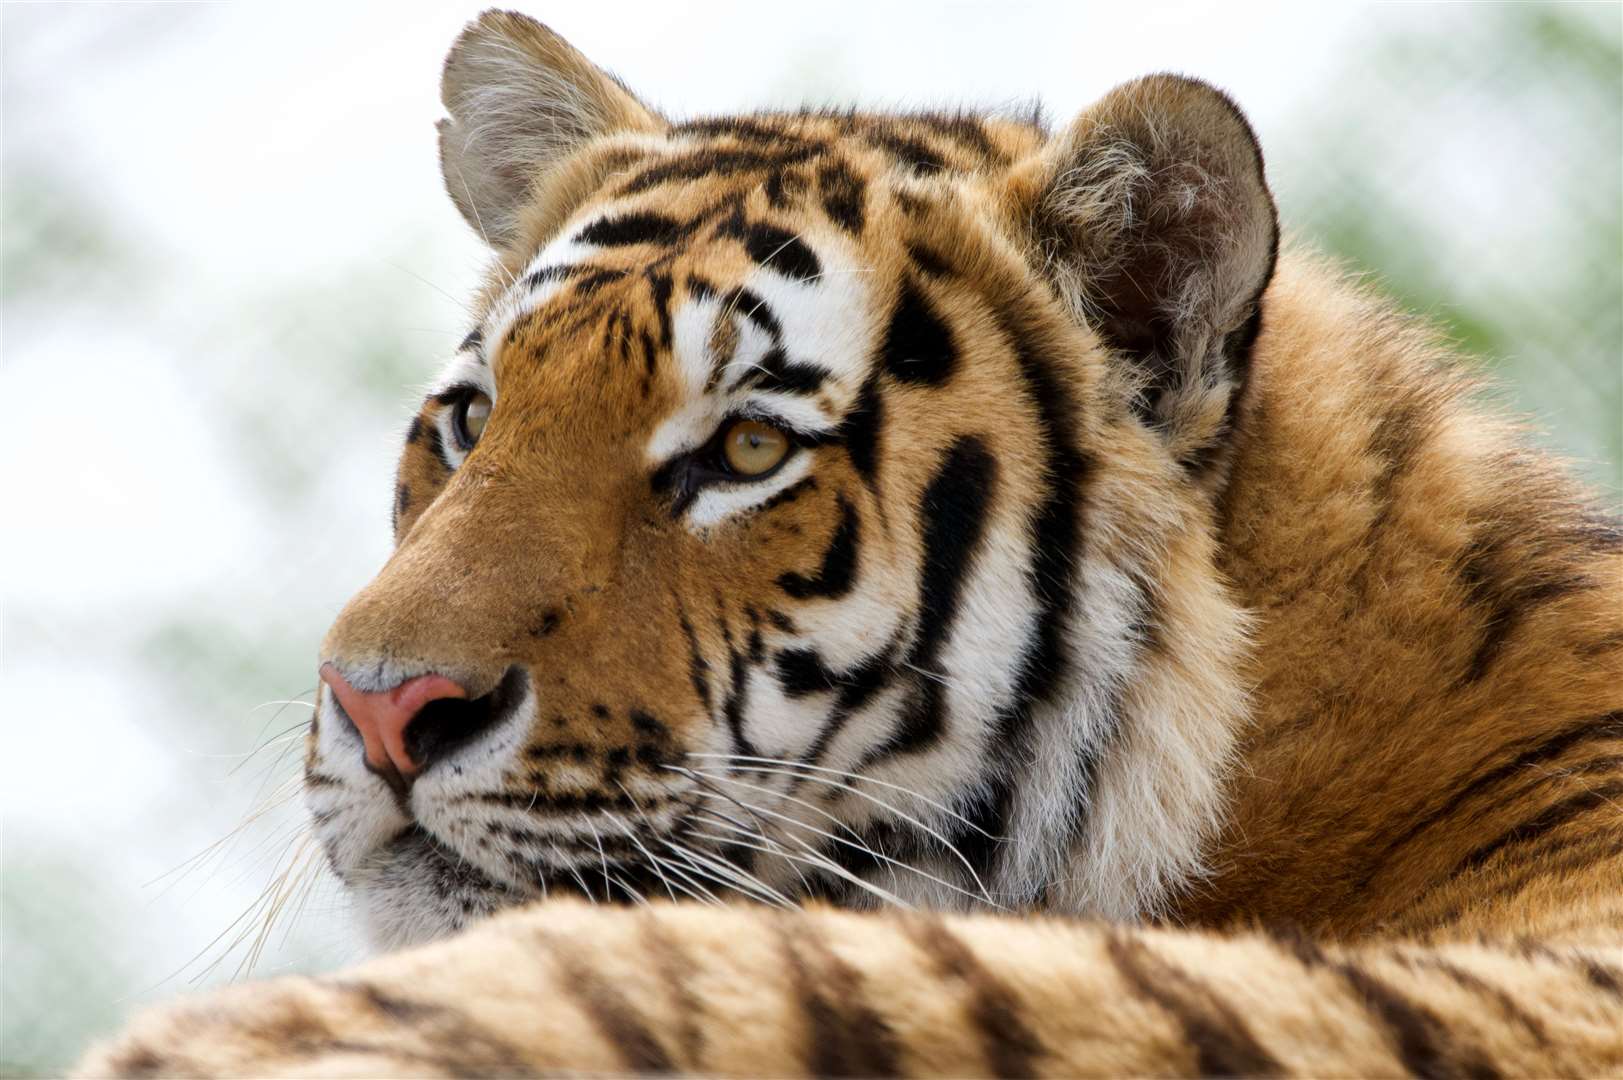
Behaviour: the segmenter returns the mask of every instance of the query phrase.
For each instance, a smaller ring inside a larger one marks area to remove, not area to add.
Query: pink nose
[[[352,687],[331,662],[320,668],[320,677],[329,687],[363,739],[367,765],[392,783],[397,778],[401,781],[396,790],[402,790],[428,762],[415,761],[407,747],[407,728],[422,709],[431,702],[449,698],[467,699],[467,690],[452,680],[436,673],[411,678],[387,691],[363,692]]]

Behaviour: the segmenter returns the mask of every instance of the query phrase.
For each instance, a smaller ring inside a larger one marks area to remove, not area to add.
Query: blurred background
[[[385,558],[396,442],[425,382],[467,329],[462,303],[481,267],[481,249],[440,190],[433,135],[440,57],[475,5],[6,4],[0,12],[4,139],[0,149],[0,398],[6,405],[0,847],[0,1074],[53,1074],[140,1003],[242,974],[325,968],[357,955],[340,898],[307,846],[293,789],[319,639],[344,600]],[[1439,323],[1499,383],[1502,396],[1617,505],[1623,482],[1623,10],[1618,4],[1127,5],[983,3],[525,5],[673,116],[818,102],[893,105],[1004,103],[1040,97],[1059,123],[1117,82],[1155,69],[1189,72],[1229,89],[1257,124],[1286,227],[1342,258]]]

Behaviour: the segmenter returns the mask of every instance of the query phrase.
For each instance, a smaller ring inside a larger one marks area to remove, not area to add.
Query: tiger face
[[[492,910],[563,890],[600,901],[737,899],[1143,912],[1194,871],[1221,803],[1220,774],[1240,711],[1241,620],[1211,565],[1211,525],[1260,297],[1273,267],[1274,219],[1252,133],[1226,99],[1197,82],[1161,77],[1120,89],[1056,137],[1032,122],[959,115],[792,114],[667,123],[536,22],[489,12],[462,34],[446,62],[441,150],[448,192],[497,257],[473,326],[409,428],[396,484],[396,551],[335,622],[321,649],[322,690],[306,756],[306,793],[321,840],[381,946],[432,939]]]

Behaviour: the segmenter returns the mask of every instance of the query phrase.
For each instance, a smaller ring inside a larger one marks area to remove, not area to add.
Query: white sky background
[[[258,891],[267,862],[249,860],[241,876],[159,895],[141,885],[228,830],[251,798],[222,756],[247,751],[260,698],[177,704],[126,633],[156,611],[211,610],[206,637],[254,642],[273,612],[279,634],[308,642],[309,671],[292,662],[282,695],[313,685],[314,651],[332,614],[385,556],[394,443],[416,400],[403,384],[394,413],[344,412],[349,373],[324,370],[321,346],[342,341],[333,329],[265,339],[255,305],[290,294],[342,327],[354,277],[375,278],[382,317],[417,335],[404,366],[422,380],[465,329],[459,302],[481,269],[480,247],[441,191],[434,140],[439,65],[450,40],[479,6],[442,3],[10,4],[0,10],[5,197],[26,166],[69,183],[142,259],[123,281],[116,272],[68,290],[7,299],[0,335],[0,398],[7,406],[3,581],[3,840],[8,873],[31,851],[78,869],[126,924],[108,934],[144,942],[122,965],[129,986],[145,986],[176,969]],[[1266,147],[1309,122],[1302,104],[1341,92],[1324,84],[1373,31],[1470,17],[1444,5],[1113,3],[621,3],[524,5],[655,105],[677,116],[796,104],[813,87],[821,102],[916,106],[1043,101],[1058,124],[1122,80],[1160,69],[1196,74],[1226,89],[1249,111]],[[266,399],[321,465],[296,500],[261,501],[230,449],[233,418],[213,411],[220,395]],[[1460,232],[1503,207],[1516,177],[1481,169],[1434,208],[1462,215]],[[7,977],[7,1032],[26,991]],[[1615,28],[1619,7],[1597,5],[1595,25]]]

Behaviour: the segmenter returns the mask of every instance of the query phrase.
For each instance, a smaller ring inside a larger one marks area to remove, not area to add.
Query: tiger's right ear
[[[463,30],[446,57],[441,83],[441,99],[450,116],[438,123],[442,174],[448,192],[466,220],[494,248],[510,247],[520,239],[518,224],[538,178],[591,139],[616,132],[664,130],[664,122],[620,84],[543,24],[519,13],[487,10]]]
[[[1279,231],[1256,136],[1240,110],[1222,93],[1199,80],[1157,74],[1128,83],[1111,91],[1009,178],[1009,203],[1029,239],[1036,264],[1077,317],[1095,330],[1120,364],[1137,413],[1162,436],[1175,458],[1198,473],[1225,457],[1236,408],[1246,382],[1251,345],[1261,328],[1261,300],[1274,271]]]

